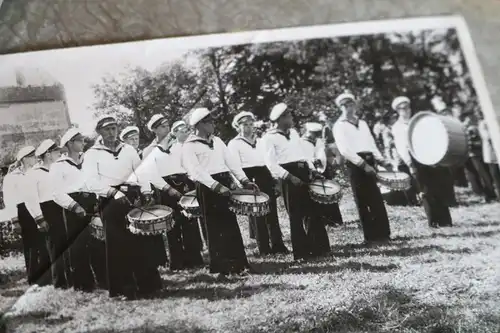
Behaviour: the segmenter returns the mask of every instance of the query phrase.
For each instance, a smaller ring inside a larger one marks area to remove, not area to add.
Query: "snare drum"
[[[309,184],[309,192],[312,199],[316,202],[322,204],[329,204],[338,203],[342,197],[341,187],[338,183],[332,180],[322,179],[317,179]]]
[[[377,178],[380,184],[389,189],[396,191],[405,191],[411,189],[411,179],[409,175],[403,172],[398,172],[382,171],[377,173]]]
[[[129,229],[133,234],[152,235],[162,234],[170,231],[173,227],[173,209],[167,206],[161,205],[153,205],[153,206],[142,208],[135,208],[128,213],[127,218],[129,222]]]
[[[201,210],[196,196],[196,192],[195,190],[187,193],[183,196],[181,198],[178,203],[186,212],[187,213],[194,218],[197,217],[201,217]]]
[[[91,235],[96,239],[103,241],[105,241],[105,232],[103,224],[101,218],[97,216],[93,216],[89,224],[90,230]]]
[[[268,215],[270,212],[269,200],[270,200],[269,196],[266,193],[260,192],[255,194],[251,193],[235,193],[231,194],[230,199],[230,204],[229,209],[234,213],[238,215],[259,217]]]
[[[461,165],[466,161],[468,149],[467,136],[464,127],[460,121],[451,117],[436,114],[428,111],[416,113],[411,119],[408,126],[408,144],[410,153],[420,164],[433,166],[438,165],[448,167],[457,165]]]

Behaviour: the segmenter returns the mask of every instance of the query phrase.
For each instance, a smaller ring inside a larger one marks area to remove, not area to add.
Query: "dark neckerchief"
[[[309,142],[313,144],[313,146],[316,146],[316,142],[317,140],[312,138],[308,136],[304,136],[303,138],[304,140]]]
[[[67,156],[65,156],[61,158],[56,161],[60,163],[65,162],[78,169],[81,170],[82,166],[82,160],[79,161],[79,163],[77,163],[71,158]]]
[[[279,129],[275,128],[275,129],[270,130],[270,133],[274,133],[279,134],[283,136],[288,140],[290,140],[290,136],[291,132],[286,133],[283,131]]]
[[[49,169],[47,167],[43,166],[38,166],[37,169],[40,170],[41,170],[48,173],[49,171]]]
[[[92,148],[95,149],[105,151],[113,155],[115,159],[118,159],[118,157],[124,146],[124,145],[122,142],[118,141],[119,143],[116,148],[116,150],[113,150],[104,145],[100,139]]]
[[[239,135],[235,138],[242,141],[246,143],[252,147],[254,150],[256,147],[256,141],[257,143],[256,139],[254,143],[251,142],[246,138],[240,135]]]
[[[171,153],[170,148],[169,146],[167,149],[166,149],[161,146],[162,145],[157,145],[157,147],[162,153],[169,154]]]
[[[196,135],[192,135],[185,141],[188,142],[198,142],[203,144],[207,146],[211,149],[213,149],[214,140],[212,139],[207,140]]]
[[[357,120],[354,121],[349,119],[346,117],[345,117],[341,120],[351,124],[357,128],[359,128],[360,120],[358,117]]]

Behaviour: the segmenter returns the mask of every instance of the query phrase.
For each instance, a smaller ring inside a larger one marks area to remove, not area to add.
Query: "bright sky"
[[[101,82],[102,78],[108,74],[115,75],[125,71],[127,66],[135,67],[140,66],[149,70],[153,70],[165,62],[174,61],[182,57],[188,50],[172,50],[167,43],[126,43],[113,45],[76,48],[50,51],[46,51],[0,56],[0,86],[9,86],[16,85],[16,70],[19,69],[26,79],[26,84],[36,85],[41,84],[50,84],[57,81],[64,85],[68,104],[71,121],[79,125],[83,132],[91,133],[94,125],[93,113],[91,108],[95,100],[91,85]]]

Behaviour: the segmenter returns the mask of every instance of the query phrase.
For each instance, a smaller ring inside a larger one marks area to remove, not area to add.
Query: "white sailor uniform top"
[[[397,153],[401,159],[408,167],[412,167],[412,161],[411,156],[409,151],[408,132],[408,124],[400,119],[393,124],[391,129]]]
[[[163,177],[179,174],[186,174],[187,172],[182,165],[182,145],[177,143],[166,149],[159,145],[153,148],[147,156],[142,162],[137,171],[139,178],[148,179],[152,185],[159,189],[166,189],[171,186],[165,181]]]
[[[46,202],[53,201],[54,185],[50,176],[49,175],[49,169],[41,164],[35,166],[26,172],[26,175],[23,189],[26,193],[26,207],[31,215],[37,222],[43,219],[43,215],[40,204]]]
[[[229,141],[228,145],[228,149],[235,158],[242,168],[247,168],[261,166],[265,166],[265,161],[263,155],[264,151],[261,139],[258,139],[253,143],[244,137],[239,135]]]
[[[327,158],[325,149],[326,149],[325,145],[322,139],[316,139],[315,142],[309,137],[302,137],[303,148],[308,160],[317,161],[321,162],[322,167],[326,167]]]
[[[92,192],[104,197],[108,197],[114,188],[121,185],[140,186],[142,193],[151,193],[151,187],[148,178],[142,177],[138,177],[136,171],[141,163],[140,158],[135,148],[127,144],[120,143],[115,151],[108,149],[99,139],[84,155],[82,168],[88,189]]]
[[[377,146],[367,123],[363,120],[358,120],[357,126],[349,121],[345,118],[339,118],[333,127],[333,134],[340,154],[347,160],[355,165],[359,166],[365,161],[357,153],[372,153],[375,159],[380,161],[383,160],[382,155]]]
[[[262,139],[263,143],[265,163],[274,178],[279,179],[283,179],[288,176],[288,172],[280,165],[296,162],[307,162],[311,170],[314,170],[313,160],[309,159],[307,153],[305,152],[303,143],[298,133],[295,129],[290,129],[289,133],[287,134],[278,129],[272,129],[265,133]]]
[[[25,190],[23,186],[24,185],[25,173],[19,168],[17,168],[6,174],[3,181],[3,198],[5,207],[4,210],[8,218],[13,219],[17,217],[17,206],[25,202]]]
[[[210,141],[204,139],[193,134],[191,134],[183,145],[182,154],[182,163],[185,168],[192,179],[212,189],[216,187],[218,183],[213,179],[211,175],[228,172],[232,173],[237,180],[241,182],[247,180],[247,178],[236,159],[225,144],[219,137],[213,136]]]
[[[85,180],[85,175],[82,169],[82,161],[74,161],[71,157],[63,156],[54,163],[51,166],[49,174],[51,178],[51,181],[54,185],[54,202],[66,209],[71,210],[72,207],[78,203],[67,194],[82,192],[91,192]]]

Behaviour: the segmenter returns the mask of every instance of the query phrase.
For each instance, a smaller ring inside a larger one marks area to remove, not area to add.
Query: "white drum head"
[[[267,195],[261,194],[254,195],[250,194],[237,194],[239,195],[234,195],[234,199],[241,202],[246,203],[263,203],[268,202],[269,198]]]
[[[322,195],[326,195],[329,196],[337,194],[340,190],[340,185],[333,181],[329,180],[315,180],[317,181],[313,181],[310,185],[310,189],[311,191]]]
[[[400,172],[396,172],[382,171],[378,173],[378,174],[380,178],[391,180],[399,180],[403,181],[408,179],[409,177],[406,173]]]
[[[437,165],[445,156],[449,146],[449,135],[447,129],[440,119],[440,117],[430,112],[422,112],[415,115],[410,122],[408,132],[408,144],[411,155],[419,162],[425,165]]]

